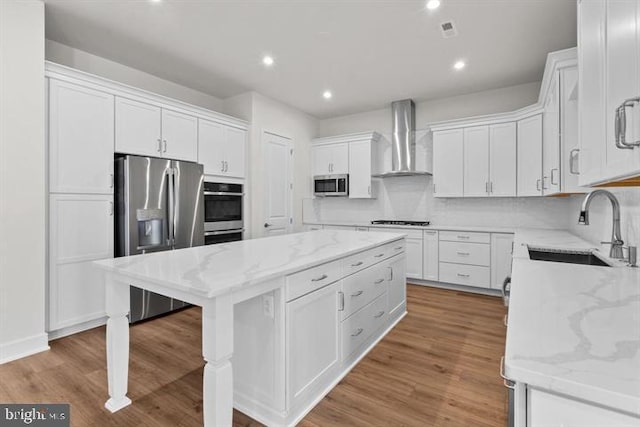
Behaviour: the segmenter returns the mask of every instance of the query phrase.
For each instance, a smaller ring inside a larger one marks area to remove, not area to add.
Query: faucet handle
[[[628,263],[630,267],[637,267],[637,247],[635,246],[629,246],[628,249]]]
[[[624,241],[622,240],[616,240],[614,241],[601,241],[600,244],[608,244],[613,245],[620,246],[624,244]]]

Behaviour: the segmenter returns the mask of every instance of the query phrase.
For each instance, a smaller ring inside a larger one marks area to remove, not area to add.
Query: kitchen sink
[[[568,250],[560,250],[540,248],[532,248],[528,248],[530,260],[536,260],[566,263],[612,267],[608,263],[603,260],[590,251]]]

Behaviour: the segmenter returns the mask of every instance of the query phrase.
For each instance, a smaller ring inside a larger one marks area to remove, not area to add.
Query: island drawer
[[[445,241],[439,242],[439,255],[440,261],[444,262],[485,266],[490,266],[490,245],[478,243],[468,243]]]
[[[481,243],[490,244],[490,233],[476,232],[452,231],[440,231],[439,236],[439,241],[453,241],[473,243]]]
[[[333,261],[286,276],[285,285],[285,298],[287,302],[321,288],[342,278],[341,261]]]
[[[479,266],[439,262],[439,278],[441,282],[472,286],[490,288],[490,268],[485,266]]]
[[[355,273],[392,256],[405,250],[405,240],[398,240],[379,247],[364,251],[350,256],[343,259],[343,270],[345,276]]]
[[[385,325],[388,319],[388,310],[387,293],[385,292],[367,306],[349,318],[342,322],[342,359],[343,361],[351,356],[355,352],[378,330]]]
[[[387,290],[389,281],[390,271],[387,261],[386,263],[377,264],[366,269],[356,274],[346,277],[342,283],[342,289],[344,301],[343,309],[341,312],[341,319],[344,320],[365,306]]]

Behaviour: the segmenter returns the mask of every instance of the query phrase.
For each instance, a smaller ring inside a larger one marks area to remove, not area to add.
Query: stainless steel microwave
[[[319,197],[338,196],[348,196],[349,192],[349,179],[348,174],[339,174],[334,175],[326,175],[314,176],[314,195]]]

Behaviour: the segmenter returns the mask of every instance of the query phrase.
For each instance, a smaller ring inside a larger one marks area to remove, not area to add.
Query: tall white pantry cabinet
[[[50,340],[101,325],[105,320],[105,293],[102,279],[90,265],[91,261],[114,257],[114,153],[122,153],[203,162],[207,174],[244,179],[246,122],[179,102],[55,64],[46,63],[47,84],[48,204],[48,330]],[[222,137],[215,141],[198,141],[198,123],[208,123],[220,129]],[[221,147],[223,153],[231,153],[222,171],[215,170],[216,157],[211,154]]]

